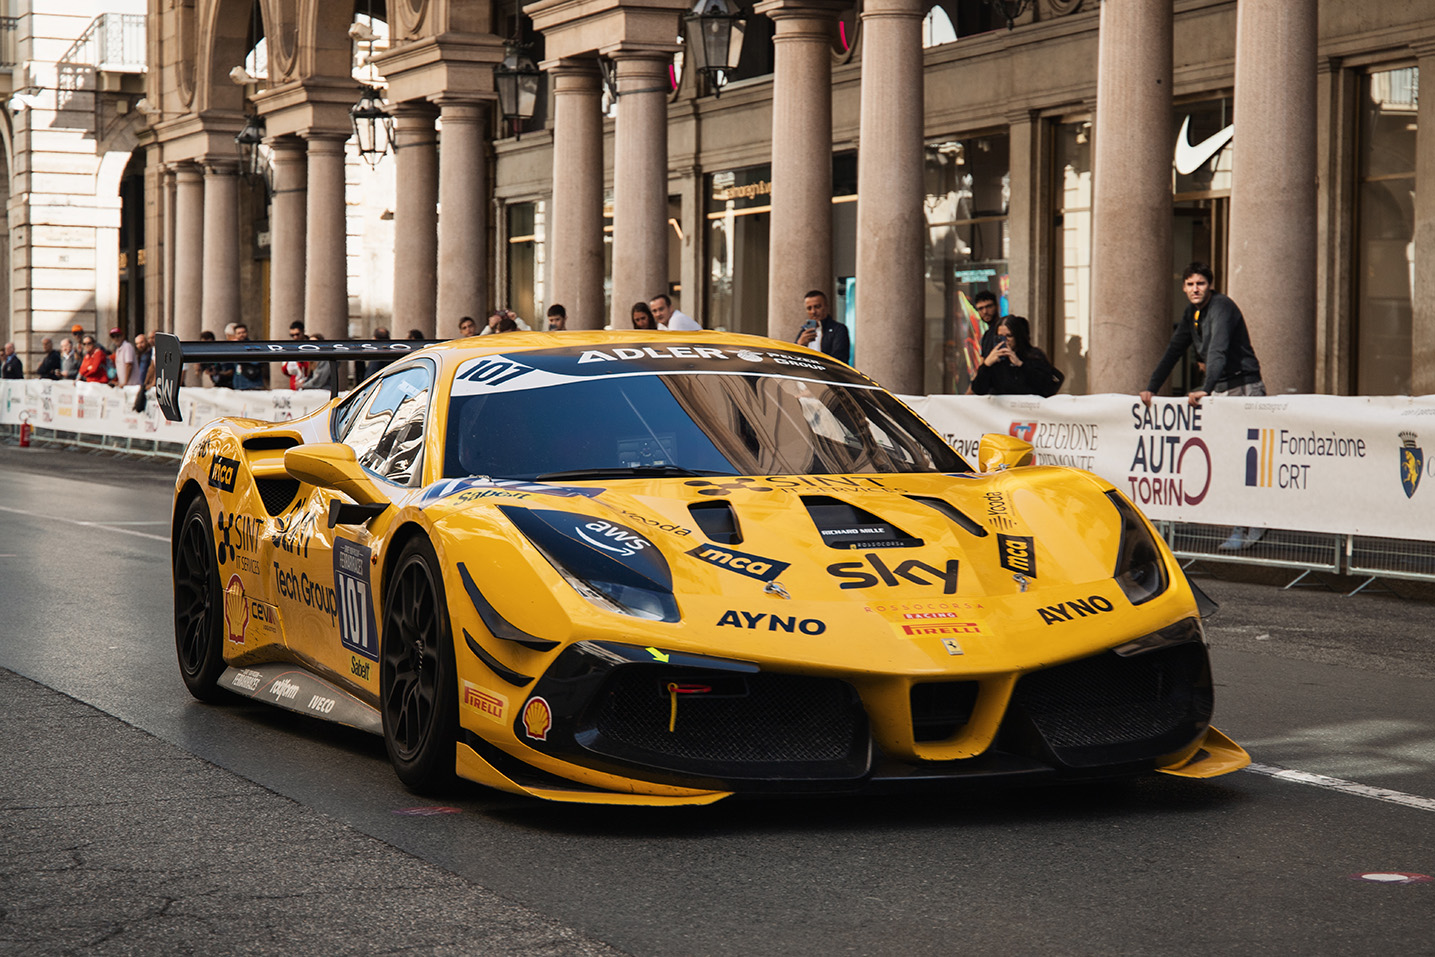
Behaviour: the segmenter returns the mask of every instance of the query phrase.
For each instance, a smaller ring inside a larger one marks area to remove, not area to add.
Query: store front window
[[[767,336],[771,194],[771,167],[763,165],[711,174],[707,179],[706,204],[707,283],[704,325],[709,329]],[[852,327],[855,308],[856,212],[856,153],[844,152],[833,156],[832,240],[834,265],[832,316]],[[795,293],[793,308],[794,332],[801,319],[801,290]],[[680,216],[680,207],[673,207],[670,199],[670,215]]]
[[[1092,123],[1088,120],[1058,124],[1054,139],[1054,190],[1055,218],[1053,267],[1055,290],[1053,361],[1066,372],[1066,391],[1076,395],[1088,392],[1087,366],[1091,324],[1091,281]]]
[[[534,328],[543,328],[543,317],[538,313],[546,309],[545,296],[542,284],[544,247],[545,202],[512,203],[506,208],[507,250],[507,284],[506,307],[514,311]]]
[[[1354,341],[1356,393],[1366,395],[1408,394],[1411,385],[1413,256],[1418,70],[1413,67],[1371,73],[1362,78],[1360,93],[1360,138],[1356,235],[1358,263],[1357,306]]]
[[[960,394],[966,392],[980,360],[979,350],[982,327],[970,302],[979,291],[988,290],[997,295],[1001,315],[1008,314],[1008,214],[1010,193],[1009,138],[1005,132],[930,143],[925,154],[927,245],[925,296],[926,303],[924,391],[930,394]]]

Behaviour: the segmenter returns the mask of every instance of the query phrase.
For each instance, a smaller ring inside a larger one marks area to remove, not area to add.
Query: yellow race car
[[[1119,490],[1086,471],[1031,465],[1031,446],[1009,436],[987,435],[974,468],[896,398],[847,365],[796,345],[723,333],[510,333],[448,342],[406,353],[402,344],[159,343],[159,402],[177,418],[181,362],[343,358],[382,347],[391,361],[349,394],[297,421],[214,420],[187,447],[175,484],[173,535],[176,643],[181,674],[191,693],[208,702],[236,694],[381,734],[400,780],[421,793],[461,777],[503,790],[568,802],[702,804],[736,793],[843,793],[1000,779],[1042,781],[1161,772],[1203,778],[1243,768],[1248,755],[1211,726],[1213,689],[1196,594],[1163,542]]]

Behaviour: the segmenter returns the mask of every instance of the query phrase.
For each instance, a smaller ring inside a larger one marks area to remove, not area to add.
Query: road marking
[[[1252,763],[1245,770],[1282,780],[1314,786],[1362,797],[1389,802],[1428,811],[1435,811],[1435,798],[1423,797],[1389,789],[1374,787],[1314,773]]]
[[[56,521],[83,527],[101,529],[139,537],[167,543],[170,539],[168,535],[163,536],[150,534],[119,526],[119,524],[109,524],[98,522],[75,520],[56,515],[40,514],[3,506],[0,506],[0,511],[16,514],[44,521]],[[162,522],[149,522],[139,523],[132,524],[166,524]]]

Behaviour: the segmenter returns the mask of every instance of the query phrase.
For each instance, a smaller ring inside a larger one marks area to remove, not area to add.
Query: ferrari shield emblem
[[[1412,497],[1419,485],[1423,472],[1423,450],[1416,445],[1417,435],[1412,432],[1400,432],[1402,445],[1399,450],[1401,482],[1407,498]]]

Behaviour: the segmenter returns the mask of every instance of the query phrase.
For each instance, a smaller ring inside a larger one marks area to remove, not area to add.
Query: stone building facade
[[[458,318],[507,304],[533,322],[555,301],[568,306],[571,329],[627,324],[629,305],[666,290],[707,327],[793,338],[806,289],[823,288],[853,332],[856,365],[897,390],[939,393],[966,388],[973,330],[965,305],[981,289],[997,291],[1007,312],[1025,316],[1076,392],[1136,391],[1161,351],[1179,307],[1179,271],[1188,259],[1206,259],[1245,312],[1272,391],[1384,394],[1435,390],[1435,150],[1415,148],[1435,127],[1435,14],[1421,4],[1371,4],[1350,0],[1031,0],[1010,26],[988,0],[744,0],[749,18],[742,58],[720,90],[682,65],[681,0],[480,0],[149,0],[151,124],[144,137],[146,324],[192,335],[242,316],[280,338],[293,317],[330,336],[367,334],[374,324],[451,335]],[[497,111],[493,72],[513,40],[527,42],[544,72],[535,119],[516,126]],[[371,170],[355,159],[349,117],[361,77],[384,91],[398,148]],[[233,140],[250,115],[265,120],[268,186],[239,177]]]

